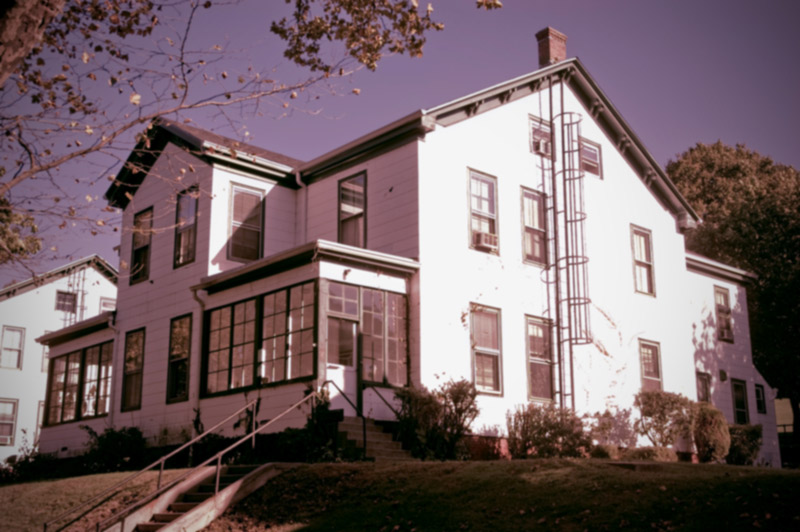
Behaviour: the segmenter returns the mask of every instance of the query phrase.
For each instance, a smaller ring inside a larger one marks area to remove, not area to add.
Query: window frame
[[[529,149],[532,154],[542,157],[547,160],[556,160],[556,153],[554,148],[553,135],[553,126],[551,122],[542,118],[533,115],[529,115],[529,123],[528,127],[529,135]],[[545,153],[538,149],[538,141],[543,140],[548,141],[550,153]],[[538,135],[533,132],[536,130],[543,133]]]
[[[712,377],[709,372],[696,371],[697,402],[703,402],[712,403],[711,389]],[[700,397],[705,394],[705,398]]]
[[[762,384],[754,384],[755,391],[756,409],[757,414],[767,414],[767,410],[765,388]]]
[[[730,303],[730,289],[716,285],[714,287],[714,302],[717,332],[717,340],[729,343],[734,343],[734,335],[732,309]],[[727,304],[722,304],[718,302],[718,296],[722,296],[725,300]],[[722,325],[727,323],[727,326]]]
[[[199,189],[197,185],[194,185],[176,194],[175,213],[174,246],[173,255],[173,270],[194,262],[196,258],[197,249],[196,245],[197,241],[197,222],[199,202]],[[193,213],[191,222],[182,223],[181,216],[181,199],[189,196],[193,204]],[[192,253],[186,258],[182,258],[182,251],[184,238],[191,238],[190,248]]]
[[[0,422],[3,424],[11,424],[10,436],[0,436],[0,446],[7,446],[12,447],[14,446],[17,427],[19,414],[19,400],[12,398],[0,398],[0,403],[8,404],[12,405],[13,412],[12,414],[13,418],[10,423],[8,422]]]
[[[546,207],[547,209],[547,194],[523,186],[521,189],[521,215],[522,237],[522,246],[523,262],[547,268],[548,264],[549,253],[548,252],[548,224]],[[530,226],[526,224],[526,196],[530,196],[535,197],[540,209],[541,228]],[[526,249],[528,234],[528,229],[540,234],[542,241],[542,245],[543,255],[540,260],[527,254]]]
[[[108,311],[112,312],[116,310],[116,298],[100,297],[99,302],[99,311],[100,313]],[[104,307],[107,307],[110,302],[114,308],[106,308],[104,311]]]
[[[469,236],[469,248],[478,251],[495,255],[499,255],[499,226],[498,181],[497,177],[468,167],[467,193],[469,212],[468,222]],[[475,196],[473,193],[473,179],[481,181],[491,186],[491,203],[493,208],[493,212],[486,212],[473,208],[473,198],[478,198],[483,200],[483,196]],[[493,226],[491,232],[479,231],[473,228],[473,221],[477,219],[482,219],[488,221]],[[489,241],[493,240],[494,244],[486,245],[476,244],[476,236],[480,234],[485,234],[489,235]]]
[[[746,425],[750,423],[749,404],[747,394],[747,384],[745,380],[731,378],[731,387],[733,410],[734,423],[737,425]],[[743,402],[742,408],[737,404],[736,391],[736,386],[741,386]],[[740,413],[744,413],[744,423],[740,423]]]
[[[231,189],[229,202],[228,219],[228,238],[226,248],[226,258],[232,261],[244,263],[249,263],[264,257],[264,226],[266,206],[265,203],[265,190],[232,182],[230,184]],[[233,254],[233,238],[236,228],[244,226],[249,229],[255,230],[255,226],[243,224],[234,220],[235,199],[237,191],[241,191],[246,194],[257,195],[260,197],[260,218],[258,228],[258,249],[255,258],[251,258],[238,257]]]
[[[528,385],[528,399],[540,402],[553,402],[555,395],[555,382],[554,373],[555,363],[553,355],[552,328],[552,322],[544,318],[527,315],[525,317],[525,332],[526,370]],[[533,364],[542,365],[549,368],[549,372],[551,396],[548,397],[534,395],[532,373],[531,369]],[[545,333],[545,338],[544,342],[548,357],[536,356],[531,348],[530,324],[537,324]]]
[[[478,393],[495,396],[503,396],[503,375],[502,352],[502,328],[501,309],[475,303],[470,303],[470,338],[472,370],[472,381]],[[496,326],[497,342],[497,350],[490,347],[479,346],[477,342],[475,330],[476,323],[475,316],[475,312],[480,312],[494,315],[494,322]],[[488,388],[478,384],[478,356],[491,356],[496,357],[497,381],[497,389]]]
[[[650,391],[656,389],[660,391],[664,390],[663,381],[663,374],[661,360],[662,356],[661,354],[660,343],[651,340],[639,339],[638,344],[639,350],[640,370],[642,386],[642,391]],[[654,348],[655,359],[655,366],[658,372],[658,376],[654,377],[646,374],[644,359],[644,354],[643,347],[647,347]],[[658,388],[651,388],[645,385],[648,382],[658,382]]]
[[[134,214],[133,220],[131,240],[131,250],[129,276],[129,285],[132,285],[149,280],[149,271],[152,243],[154,219],[154,208],[151,206]],[[145,228],[137,226],[137,220],[141,219],[149,214],[149,227]],[[145,235],[148,243],[137,246],[137,234]],[[143,255],[144,259],[140,256]]]
[[[146,328],[142,327],[137,329],[126,332],[124,348],[122,359],[122,381],[120,407],[121,412],[135,411],[141,409],[142,401],[144,359],[146,352]],[[141,334],[141,345],[140,362],[137,368],[129,371],[127,367],[127,356],[129,339],[135,334]],[[138,403],[134,404],[129,404],[127,398],[130,386],[129,377],[139,375],[138,384]]]
[[[656,297],[654,257],[654,248],[653,244],[652,231],[636,225],[631,224],[631,244],[633,273],[634,289],[635,293]],[[645,236],[647,240],[647,250],[650,256],[650,261],[638,259],[636,253],[636,234]],[[650,286],[650,291],[640,289],[638,278],[638,268],[644,268],[648,275]]]
[[[188,401],[189,397],[190,381],[192,336],[193,332],[193,313],[189,313],[175,317],[170,320],[169,339],[167,362],[167,388],[166,403],[171,404]],[[187,319],[189,320],[187,338],[187,343],[185,355],[177,359],[173,359],[173,350],[175,346],[174,327],[175,322]],[[176,387],[175,382],[176,376],[174,366],[185,362],[185,369],[186,381],[182,393],[176,393]]]
[[[581,136],[579,139],[579,151],[580,167],[584,174],[588,173],[596,176],[601,180],[603,179],[602,146],[598,143],[590,140]],[[597,153],[597,172],[590,170],[592,169],[587,169],[587,164],[593,167],[593,163],[587,163],[585,158],[583,149],[586,145],[591,149],[595,149]]]
[[[26,329],[22,327],[7,325],[2,325],[2,338],[0,338],[0,369],[23,370],[23,361],[25,342]],[[11,330],[20,332],[20,337],[19,346],[15,348],[6,346],[6,332]],[[6,350],[15,351],[17,352],[17,359],[16,366],[7,365],[3,365]]]
[[[57,290],[56,297],[55,310],[75,314],[77,313],[77,293],[61,290]],[[65,297],[67,300],[72,299],[69,303],[65,305]]]
[[[367,199],[368,187],[367,171],[362,171],[350,176],[340,179],[337,184],[337,242],[347,245],[363,248],[367,248],[367,213],[368,203]],[[347,216],[343,216],[342,208],[343,204],[343,190],[347,182],[353,181],[360,178],[363,179],[363,206],[360,213]],[[357,218],[361,218],[361,243],[349,243],[343,242],[343,223]]]

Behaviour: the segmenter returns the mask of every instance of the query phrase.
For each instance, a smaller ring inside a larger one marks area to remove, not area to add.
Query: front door
[[[339,387],[330,386],[329,390],[332,409],[343,409],[346,416],[351,417],[357,416],[357,412],[354,406],[359,404],[358,390],[359,391],[357,370],[359,365],[358,342],[358,321],[334,317],[328,317],[327,378],[335,383]],[[343,391],[347,398],[341,396],[339,389]]]

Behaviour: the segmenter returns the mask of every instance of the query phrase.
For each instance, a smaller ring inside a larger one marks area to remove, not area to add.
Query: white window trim
[[[5,366],[0,366],[0,369],[22,370],[23,364],[23,360],[25,341],[25,336],[26,330],[22,327],[10,326],[4,325],[2,328],[2,338],[0,338],[0,351],[4,351],[7,349],[15,351],[18,351],[17,363],[17,367]],[[6,337],[6,331],[12,331],[10,330],[20,331],[20,343],[18,348],[6,347],[5,343]],[[0,352],[0,360],[2,360],[2,352]]]
[[[470,310],[470,340],[472,356],[472,380],[478,393],[490,395],[503,395],[503,374],[502,351],[502,328],[501,309],[490,307],[484,305],[473,303]],[[494,349],[477,346],[474,328],[475,325],[474,314],[477,310],[494,314],[497,327],[497,336],[498,348]],[[497,356],[497,373],[498,387],[496,390],[483,387],[478,385],[477,380],[477,354],[493,356]]]

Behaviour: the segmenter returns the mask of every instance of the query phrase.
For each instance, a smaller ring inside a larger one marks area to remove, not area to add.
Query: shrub
[[[106,428],[103,432],[99,434],[86,424],[79,427],[86,431],[90,438],[84,458],[86,468],[92,472],[106,472],[136,469],[144,467],[146,441],[140,429],[133,427],[123,427],[119,429]]]
[[[621,454],[620,458],[626,460],[638,460],[662,462],[677,462],[678,458],[677,454],[672,448],[655,446],[657,447],[644,447],[625,449]]]
[[[590,454],[591,458],[606,459],[611,459],[616,460],[620,458],[621,452],[619,447],[615,445],[607,444],[599,444],[592,447]]]
[[[516,411],[507,413],[508,442],[510,455],[515,458],[542,457],[579,457],[586,456],[590,447],[590,440],[584,429],[580,418],[572,411],[551,405],[543,406],[530,403],[524,406],[518,406]]]
[[[456,459],[463,444],[462,440],[479,412],[476,402],[476,391],[471,383],[465,380],[457,381],[451,380],[433,392],[424,387],[418,388],[413,386],[396,391],[401,403],[399,415],[399,426],[400,438],[417,458]]]
[[[728,454],[731,440],[727,422],[722,412],[709,403],[702,402],[697,404],[694,419],[693,436],[700,462],[722,462]]]
[[[691,436],[692,414],[692,402],[687,398],[681,395],[669,392],[659,391],[641,391],[636,395],[634,405],[639,409],[641,417],[634,425],[638,433],[648,438],[655,447],[670,447],[678,437]]]
[[[753,465],[756,459],[762,443],[762,426],[760,425],[733,425],[729,426],[730,436],[730,449],[726,460],[728,464],[739,465]]]
[[[590,435],[593,441],[600,446],[631,447],[635,447],[637,437],[631,417],[632,409],[619,409],[613,413],[607,409],[603,413],[597,412],[592,416],[585,416],[588,420],[590,424]]]

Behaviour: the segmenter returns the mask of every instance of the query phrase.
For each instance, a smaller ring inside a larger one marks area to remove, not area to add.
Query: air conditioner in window
[[[10,445],[11,443],[11,436],[0,436],[0,445]]]
[[[479,232],[475,232],[473,235],[473,244],[476,249],[484,251],[495,252],[498,248],[498,236],[494,234]]]
[[[546,156],[550,156],[552,153],[551,144],[549,140],[541,139],[535,139],[533,145],[533,151],[538,154]]]

